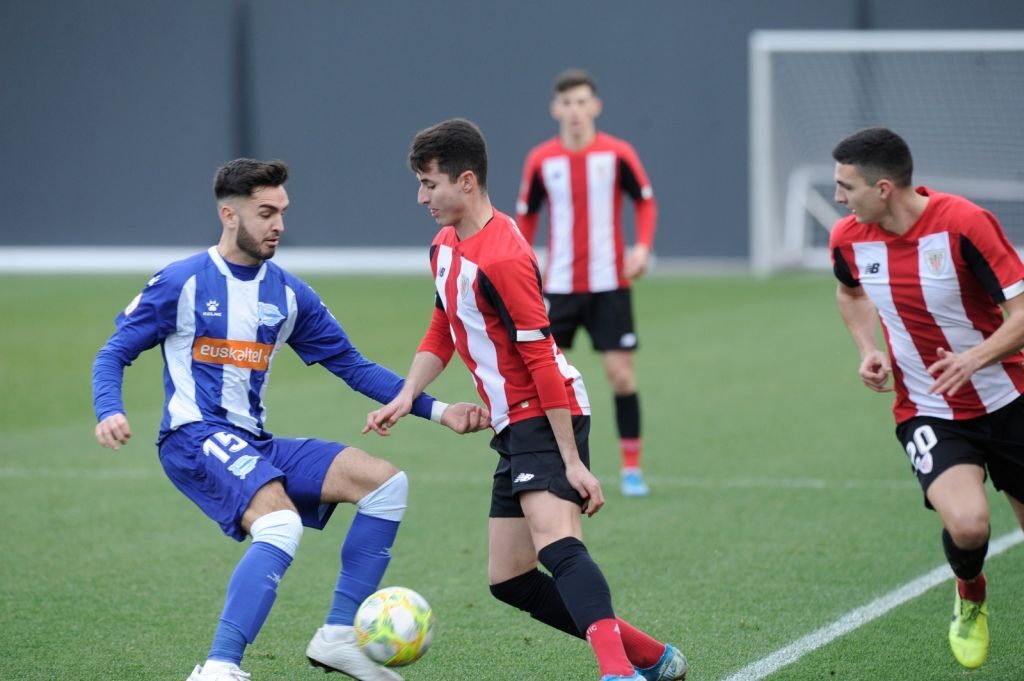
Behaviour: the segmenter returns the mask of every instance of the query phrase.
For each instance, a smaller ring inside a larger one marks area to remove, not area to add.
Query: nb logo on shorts
[[[513,483],[524,483],[532,480],[535,476],[534,474],[526,473],[519,473],[513,481]]]

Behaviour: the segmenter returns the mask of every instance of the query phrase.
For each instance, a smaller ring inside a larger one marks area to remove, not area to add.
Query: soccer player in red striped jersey
[[[656,207],[650,182],[633,146],[595,128],[602,105],[593,79],[587,72],[574,68],[558,76],[550,112],[559,124],[559,135],[535,147],[526,158],[517,206],[517,221],[526,240],[532,243],[537,231],[541,207],[546,199],[549,206],[548,260],[543,284],[554,338],[560,347],[571,348],[578,326],[585,326],[595,350],[600,352],[614,396],[622,462],[621,489],[626,496],[645,496],[649,491],[641,471],[641,421],[633,354],[638,345],[633,318],[630,282],[646,273],[655,235]],[[626,250],[621,219],[623,196],[631,198],[635,209],[636,245]]]
[[[413,142],[409,162],[419,181],[418,199],[441,227],[429,251],[435,286],[434,316],[415,356],[401,392],[389,405],[369,414],[366,429],[383,434],[411,409],[413,398],[441,373],[456,350],[469,369],[488,409],[495,434],[490,446],[501,455],[494,476],[489,522],[488,576],[492,595],[548,625],[589,641],[596,655],[602,681],[671,681],[685,678],[687,659],[673,646],[661,643],[614,615],[608,583],[582,541],[581,510],[591,517],[605,502],[600,483],[588,469],[589,404],[580,374],[568,363],[552,337],[541,293],[539,270],[532,251],[511,218],[492,208],[486,187],[487,159],[484,137],[472,122],[455,118],[419,132]],[[538,571],[538,562],[551,573]]]
[[[984,485],[987,473],[996,488],[1003,491],[1024,528],[1024,356],[1024,266],[993,215],[960,196],[911,185],[913,162],[909,147],[896,133],[884,128],[869,128],[850,135],[835,146],[835,199],[853,213],[835,224],[831,237],[838,306],[860,354],[859,375],[867,387],[879,392],[895,392],[896,431],[924,492],[926,506],[936,510],[944,526],[942,537],[945,553],[957,580],[954,613],[948,636],[954,656],[964,667],[975,668],[984,662],[989,647],[985,577],[982,571],[990,534],[989,511]],[[877,348],[876,334],[880,318],[889,354]]]

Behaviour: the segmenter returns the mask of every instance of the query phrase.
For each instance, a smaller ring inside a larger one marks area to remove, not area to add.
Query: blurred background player
[[[630,280],[643,276],[647,269],[655,235],[656,206],[649,179],[634,149],[626,142],[595,129],[602,107],[593,78],[586,71],[571,69],[557,77],[551,113],[559,125],[559,135],[534,148],[526,157],[517,206],[517,222],[527,242],[534,242],[540,210],[545,199],[549,205],[548,256],[543,284],[554,338],[561,348],[571,348],[577,328],[582,325],[588,332],[594,349],[601,353],[606,374],[614,395],[621,454],[621,492],[628,496],[645,496],[649,491],[641,470],[641,420],[633,353],[639,347],[633,319]],[[636,244],[627,251],[621,221],[622,195],[628,195],[635,207]]]
[[[942,544],[957,581],[949,641],[958,663],[971,669],[983,664],[989,647],[985,577],[982,571],[990,537],[989,510],[984,484],[987,472],[996,488],[1004,491],[1022,527],[1024,518],[1024,357],[1019,351],[1024,341],[1024,266],[993,215],[961,197],[912,185],[913,162],[909,147],[900,136],[885,128],[869,128],[850,135],[835,146],[835,200],[853,212],[834,226],[831,241],[839,309],[861,356],[859,374],[865,385],[878,392],[890,392],[889,377],[894,376],[896,431],[925,494],[925,505],[937,511],[943,525]],[[876,332],[880,317],[888,346],[888,356],[876,347]]]
[[[319,363],[359,392],[384,403],[397,396],[403,381],[394,373],[362,357],[313,289],[271,262],[280,240],[289,199],[283,186],[289,173],[283,162],[236,159],[217,170],[214,189],[223,232],[218,245],[161,270],[116,319],[116,330],[96,356],[93,374],[96,437],[102,446],[117,449],[132,437],[122,401],[123,370],[142,352],[160,343],[165,363],[165,407],[158,440],[160,461],[171,481],[234,540],[253,539],[229,581],[225,603],[206,663],[196,666],[188,681],[237,681],[251,677],[239,668],[246,646],[254,641],[275,600],[277,587],[294,557],[305,526],[322,530],[338,502],[354,503],[358,508],[341,550],[341,568],[329,614],[307,647],[309,662],[328,670],[337,670],[363,681],[401,681],[399,674],[371,662],[357,645],[352,626],[356,608],[377,588],[390,560],[390,550],[406,507],[408,484],[405,474],[386,461],[344,444],[313,439],[275,438],[263,428],[266,414],[262,399],[274,355],[286,342],[307,364]],[[487,411],[470,404],[445,405],[428,395],[416,395],[412,411],[464,433],[488,426]]]
[[[581,510],[592,516],[605,503],[599,481],[589,470],[588,436],[590,424],[588,397],[579,372],[567,362],[551,335],[540,286],[539,267],[531,249],[509,217],[492,208],[487,189],[487,156],[484,138],[474,123],[454,118],[419,132],[414,139],[409,161],[419,181],[418,202],[427,207],[440,229],[429,252],[435,285],[435,307],[431,323],[414,358],[403,388],[394,401],[369,415],[366,429],[383,434],[413,407],[415,397],[441,373],[456,350],[473,375],[478,391],[488,408],[495,435],[490,445],[501,454],[494,475],[489,521],[488,574],[492,595],[546,624],[588,641],[596,654],[602,681],[670,681],[685,678],[688,661],[678,649],[657,641],[614,615],[608,583],[582,541]],[[537,570],[538,562],[548,569],[550,576]]]

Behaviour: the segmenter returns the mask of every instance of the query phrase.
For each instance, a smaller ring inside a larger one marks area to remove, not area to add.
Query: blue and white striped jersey
[[[300,279],[268,261],[256,268],[228,264],[213,246],[207,251],[173,263],[154,276],[142,291],[115,320],[116,331],[98,353],[93,368],[94,407],[99,420],[124,410],[121,394],[123,371],[142,352],[160,343],[164,359],[165,404],[159,439],[186,423],[201,421],[237,428],[263,436],[266,411],[263,402],[274,356],[286,342],[306,364],[321,363],[355,390],[385,404],[401,390],[402,378],[362,356],[316,293]],[[434,398],[424,393],[414,403],[413,414],[429,419]]]

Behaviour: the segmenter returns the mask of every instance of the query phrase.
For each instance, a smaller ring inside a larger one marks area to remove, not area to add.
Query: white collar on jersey
[[[207,252],[220,272],[225,276],[232,279],[236,279],[227,264],[217,250],[216,246],[211,246]],[[265,260],[261,266],[259,271],[252,281],[259,282],[266,276],[267,265]]]

